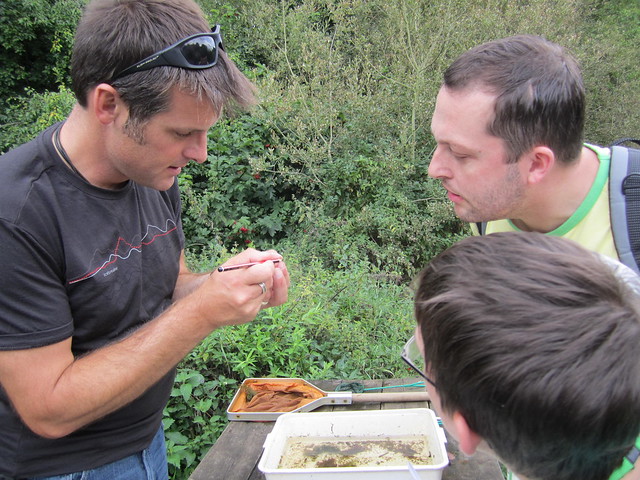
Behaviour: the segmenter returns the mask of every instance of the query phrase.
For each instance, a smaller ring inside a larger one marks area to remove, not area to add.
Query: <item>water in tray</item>
[[[433,464],[433,456],[430,451],[427,437],[419,435],[406,435],[408,436],[336,437],[291,437],[287,438],[282,456],[278,468],[286,469],[331,468],[352,467],[405,466],[409,462],[415,465],[426,465]]]

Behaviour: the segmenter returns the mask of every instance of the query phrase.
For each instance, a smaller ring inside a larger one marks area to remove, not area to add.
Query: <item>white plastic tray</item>
[[[354,439],[377,437],[385,438],[412,435],[426,435],[434,462],[428,465],[413,465],[421,480],[441,480],[442,471],[449,463],[445,446],[446,438],[443,429],[438,425],[436,416],[432,410],[424,408],[415,409],[373,410],[327,412],[288,413],[280,416],[276,421],[274,428],[265,441],[263,454],[257,466],[264,473],[267,480],[408,480],[412,478],[407,465],[394,466],[348,467],[286,469],[278,468],[288,437],[316,437],[320,438],[335,437]]]

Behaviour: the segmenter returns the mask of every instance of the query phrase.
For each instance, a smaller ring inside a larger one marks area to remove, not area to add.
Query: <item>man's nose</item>
[[[192,159],[198,163],[203,163],[207,158],[207,132],[199,132],[193,136],[193,143],[185,150],[184,155],[188,158]]]
[[[437,147],[434,152],[428,166],[428,176],[432,178],[439,178],[450,177],[451,175],[449,170],[446,166],[444,155],[442,153],[441,147]]]

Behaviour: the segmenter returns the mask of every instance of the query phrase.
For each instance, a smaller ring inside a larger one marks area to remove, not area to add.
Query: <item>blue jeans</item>
[[[67,474],[45,477],[38,477],[31,480],[168,480],[168,471],[165,442],[163,428],[161,427],[147,449],[114,462],[89,470]]]

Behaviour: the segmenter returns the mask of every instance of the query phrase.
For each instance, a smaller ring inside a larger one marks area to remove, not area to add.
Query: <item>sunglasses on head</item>
[[[220,25],[217,25],[213,28],[211,33],[198,33],[185,38],[164,49],[149,56],[122,70],[111,79],[114,81],[128,75],[139,72],[162,66],[169,66],[190,69],[204,69],[212,67],[217,64],[218,56],[218,49],[224,50],[222,39],[220,32]]]

